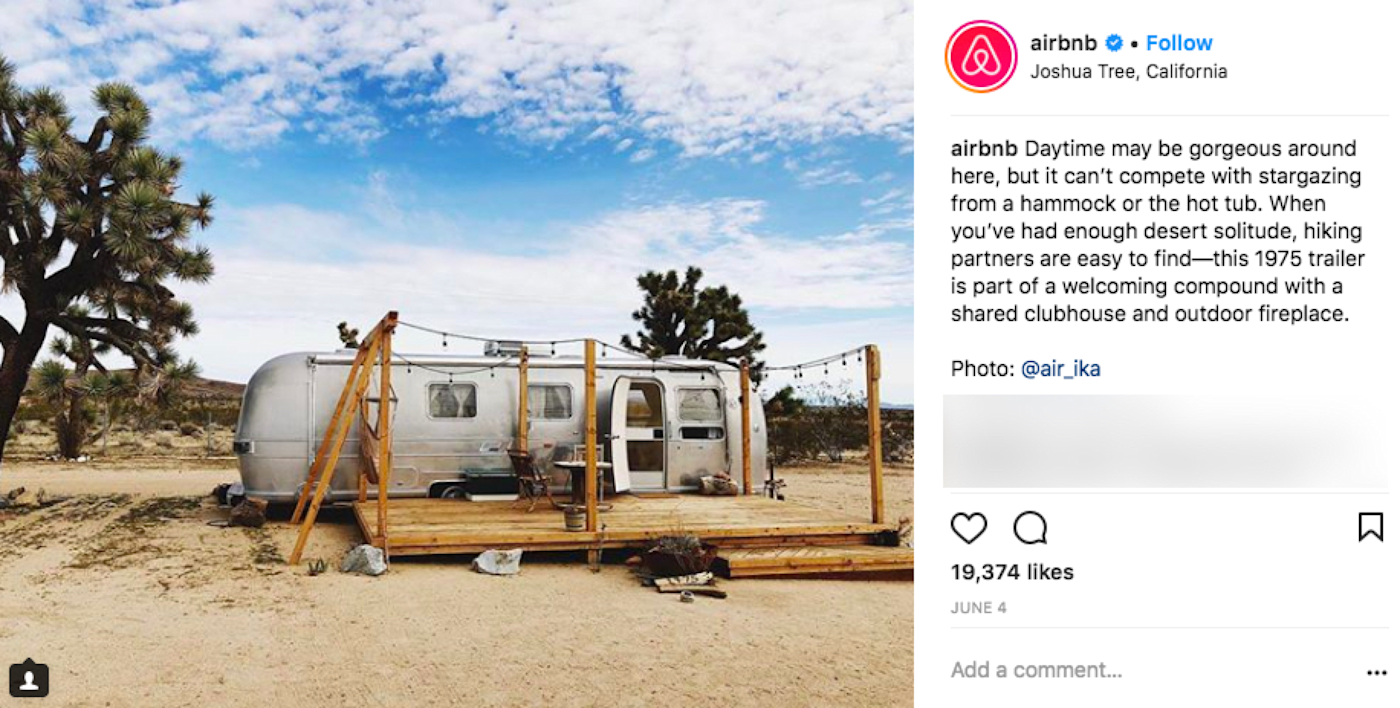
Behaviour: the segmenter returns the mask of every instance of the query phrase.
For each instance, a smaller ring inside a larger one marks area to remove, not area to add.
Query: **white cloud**
[[[497,129],[533,141],[556,142],[573,135],[600,137],[618,129],[675,143],[688,155],[742,152],[770,143],[815,142],[838,136],[883,136],[910,144],[913,118],[912,1],[904,0],[844,1],[728,0],[633,3],[601,0],[555,3],[484,0],[329,0],[312,4],[294,0],[190,0],[175,4],[114,2],[103,5],[72,0],[31,0],[10,11],[0,29],[0,47],[18,64],[24,81],[53,83],[81,101],[99,79],[115,78],[137,82],[154,103],[163,136],[199,136],[232,145],[264,144],[300,127],[337,142],[364,143],[385,133],[385,120],[363,96],[377,90],[438,119],[454,116],[489,118]]]
[[[832,165],[827,165],[798,172],[797,177],[799,184],[805,188],[810,188],[822,186],[860,184],[863,180],[860,175],[851,170]]]
[[[629,159],[631,162],[638,163],[647,161],[653,158],[657,154],[656,150],[649,148],[643,148],[636,151]]]
[[[878,197],[865,199],[860,202],[862,206],[868,208],[882,206],[906,194],[906,190],[902,189],[892,189]]]

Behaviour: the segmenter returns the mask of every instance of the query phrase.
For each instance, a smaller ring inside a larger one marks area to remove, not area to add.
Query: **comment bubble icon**
[[[1027,545],[1047,544],[1047,534],[1048,526],[1046,520],[1040,513],[1033,511],[1027,511],[1017,516],[1013,525],[1013,530],[1018,540]]]

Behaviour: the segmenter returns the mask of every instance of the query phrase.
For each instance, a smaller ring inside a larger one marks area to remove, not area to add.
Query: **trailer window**
[[[720,393],[718,389],[708,388],[689,388],[680,390],[679,411],[679,418],[684,421],[717,421],[722,420],[722,410]]]
[[[474,384],[441,383],[429,385],[429,417],[437,419],[453,419],[474,418],[477,412],[476,388]]]
[[[629,390],[627,405],[627,428],[660,428],[663,424],[662,394],[660,386],[650,382],[637,382],[633,381]]]
[[[533,420],[566,420],[572,418],[572,393],[569,386],[562,384],[531,384],[528,388],[528,402],[529,418]]]
[[[721,440],[724,436],[724,428],[716,426],[683,426],[681,429],[681,437],[685,440]]]

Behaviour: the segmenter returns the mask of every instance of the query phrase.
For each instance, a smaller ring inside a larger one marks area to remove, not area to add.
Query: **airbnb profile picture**
[[[963,89],[978,93],[987,93],[1001,88],[1014,74],[1018,59],[1018,51],[1014,40],[1006,29],[993,22],[981,20],[966,23],[957,29],[950,38],[945,49],[945,64],[950,75]]]

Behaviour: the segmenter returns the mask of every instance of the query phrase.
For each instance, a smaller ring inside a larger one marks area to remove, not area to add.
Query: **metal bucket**
[[[569,531],[584,531],[586,526],[586,512],[583,508],[569,507],[564,508],[565,529]]]

